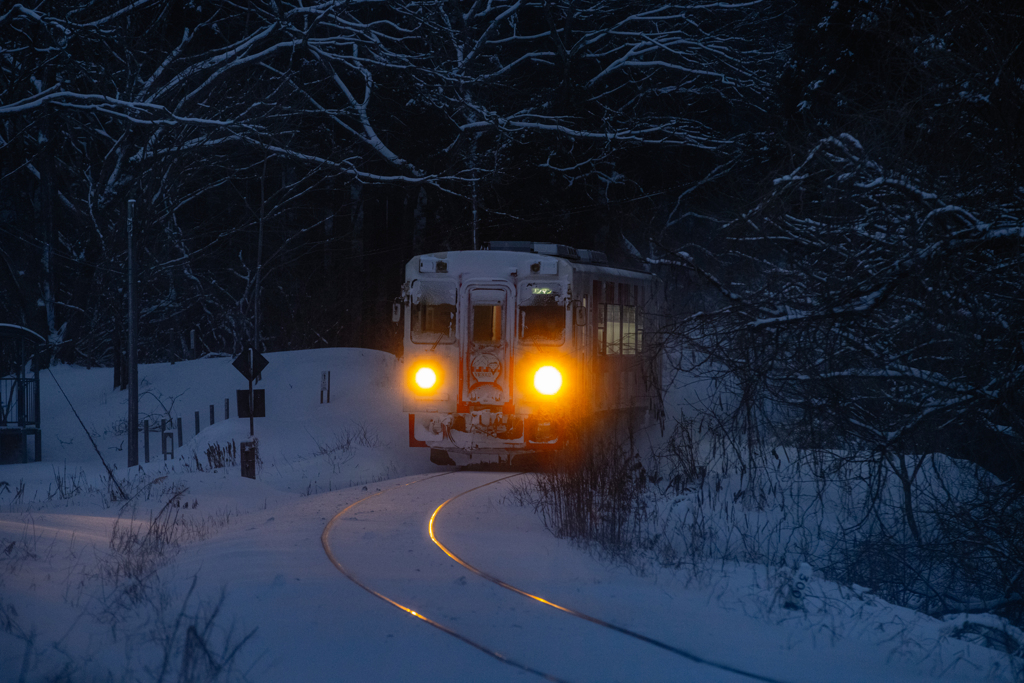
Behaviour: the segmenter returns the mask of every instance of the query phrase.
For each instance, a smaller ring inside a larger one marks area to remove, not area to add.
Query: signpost
[[[241,476],[252,479],[256,479],[256,442],[254,441],[241,441],[240,448]]]
[[[253,380],[260,375],[262,371],[270,362],[251,346],[245,350],[234,360],[232,364],[249,382],[248,395],[248,399],[250,427],[250,436],[254,436],[254,405]]]
[[[320,404],[324,404],[324,393],[326,390],[327,396],[327,403],[330,404],[330,371],[322,371],[321,376]]]

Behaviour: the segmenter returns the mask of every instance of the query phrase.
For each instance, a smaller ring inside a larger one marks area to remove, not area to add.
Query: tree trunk
[[[54,240],[55,175],[55,164],[54,159],[55,147],[52,136],[51,114],[46,107],[43,116],[39,164],[40,180],[39,213],[40,228],[42,235],[42,255],[41,260],[42,274],[41,291],[45,311],[48,339],[53,344],[59,343],[55,306],[55,279],[53,269],[52,255]]]
[[[121,345],[122,323],[119,311],[115,317],[113,339],[113,381],[114,389],[121,389],[122,381],[122,361],[121,357],[122,353]]]
[[[920,545],[922,540],[915,516],[913,507],[912,478],[908,471],[906,460],[906,456],[900,452],[897,456],[899,466],[898,475],[901,481],[903,494],[904,514],[909,528],[916,542]]]

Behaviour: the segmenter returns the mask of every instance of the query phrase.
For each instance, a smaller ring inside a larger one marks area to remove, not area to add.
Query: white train
[[[603,253],[544,243],[492,242],[489,250],[441,252],[414,257],[406,266],[406,279],[393,316],[404,323],[404,410],[409,413],[409,445],[430,447],[430,461],[448,466],[511,460],[517,455],[558,452],[574,429],[589,429],[627,413],[656,416],[662,411],[660,359],[650,336],[661,299],[660,282],[650,273],[609,267]]]

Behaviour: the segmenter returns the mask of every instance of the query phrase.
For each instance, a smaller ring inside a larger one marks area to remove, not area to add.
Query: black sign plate
[[[246,379],[251,381],[256,378],[269,363],[269,361],[257,351],[250,348],[245,350],[234,360],[232,364]],[[252,367],[250,367],[250,352],[252,356]]]
[[[257,389],[253,390],[253,409],[250,416],[249,403],[249,391],[244,389],[236,391],[236,402],[238,418],[252,418],[265,417],[266,413],[265,406],[265,390],[261,389]]]

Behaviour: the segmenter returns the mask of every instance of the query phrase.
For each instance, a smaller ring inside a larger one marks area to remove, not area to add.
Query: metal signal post
[[[249,346],[248,353],[248,365],[250,369],[250,374],[248,378],[248,398],[249,410],[250,436],[254,436],[254,421],[253,378],[251,371],[253,367],[253,348]]]

